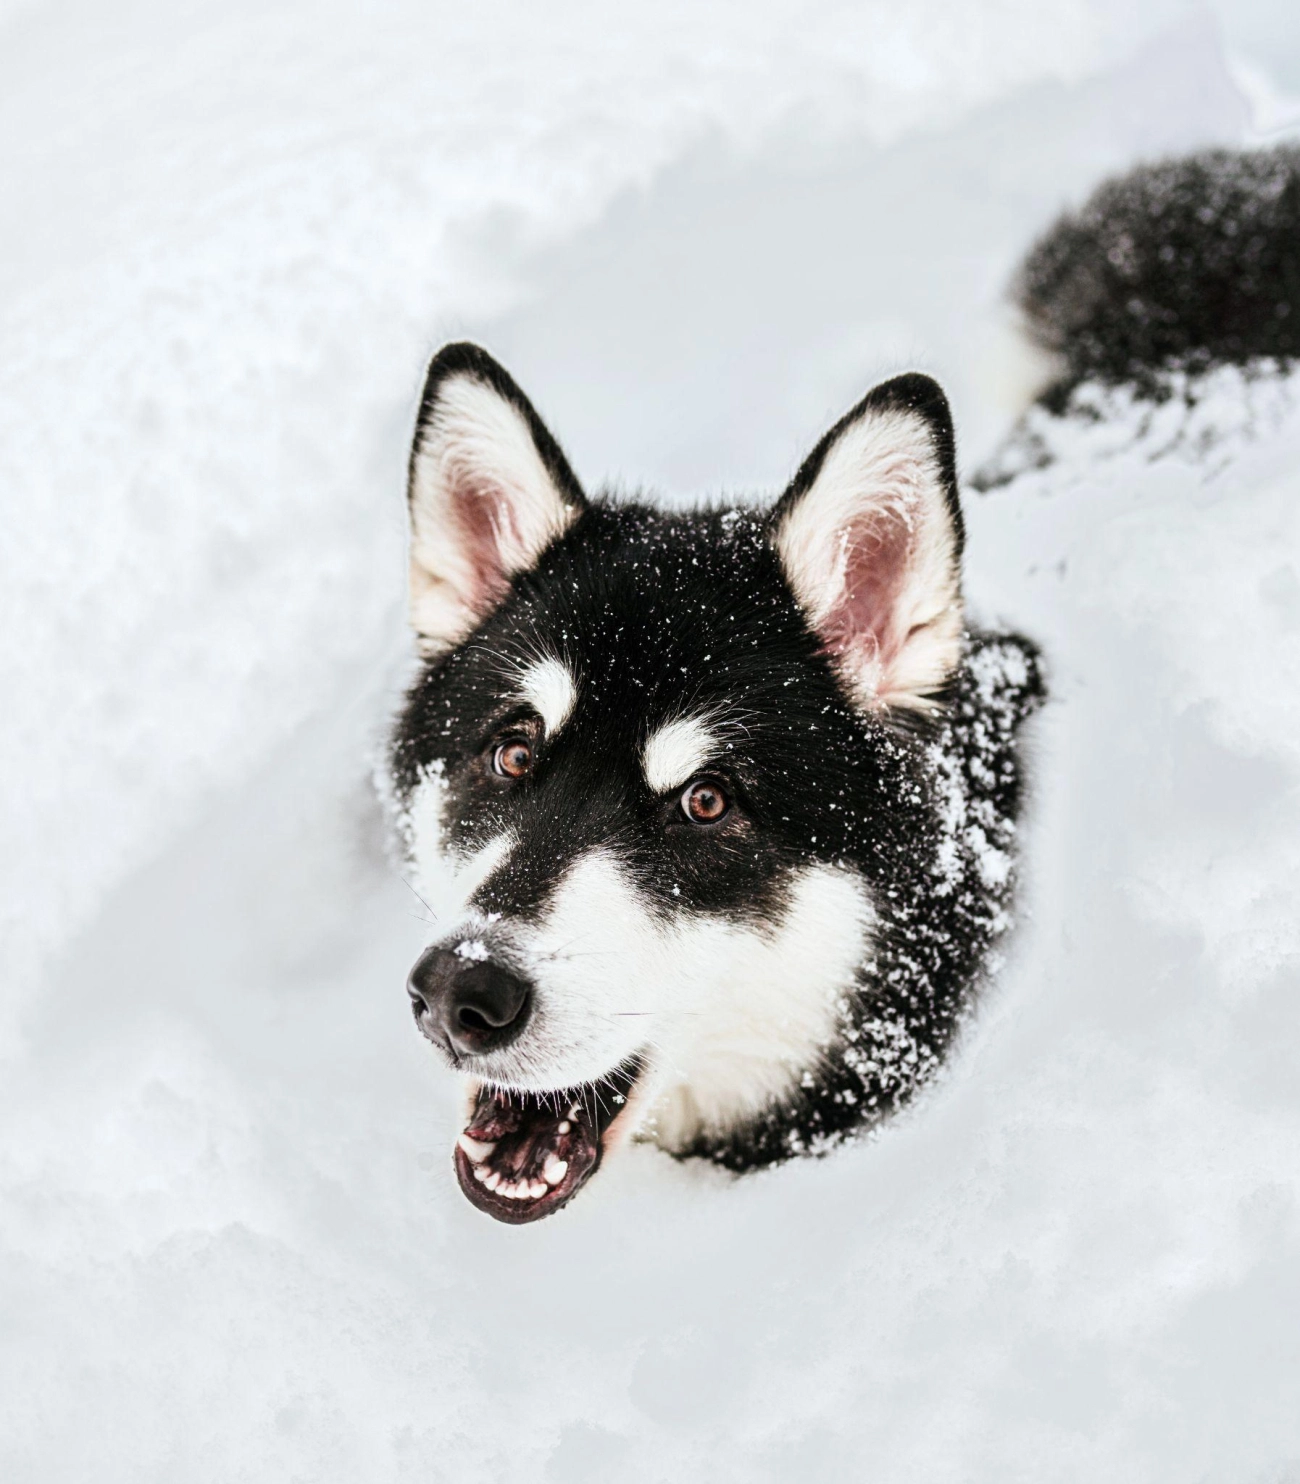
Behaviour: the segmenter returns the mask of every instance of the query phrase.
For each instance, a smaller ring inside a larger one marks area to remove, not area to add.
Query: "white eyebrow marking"
[[[522,670],[515,689],[520,699],[532,706],[542,719],[545,735],[550,738],[565,724],[576,702],[577,688],[574,676],[562,662],[552,657],[535,661]]]
[[[720,744],[717,736],[701,718],[685,717],[668,722],[656,730],[646,742],[643,753],[643,769],[650,788],[657,793],[666,792],[687,782],[718,751]]]

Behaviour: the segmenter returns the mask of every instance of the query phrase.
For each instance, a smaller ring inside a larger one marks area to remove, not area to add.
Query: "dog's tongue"
[[[543,1095],[484,1088],[480,1090],[471,1119],[455,1145],[454,1162],[460,1187],[472,1204],[500,1221],[521,1224],[549,1215],[569,1201],[599,1167],[603,1136],[623,1107],[636,1071],[623,1069],[593,1086]]]

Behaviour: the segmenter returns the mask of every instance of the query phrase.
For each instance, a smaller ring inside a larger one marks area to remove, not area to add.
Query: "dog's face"
[[[411,461],[412,619],[429,662],[410,695],[392,751],[416,887],[434,916],[436,939],[413,968],[409,988],[419,1028],[469,1080],[470,1115],[454,1154],[461,1186],[474,1203],[503,1221],[531,1221],[565,1204],[619,1140],[638,1130],[679,1151],[703,1135],[724,1135],[778,1103],[834,1048],[858,970],[873,948],[872,852],[886,831],[898,828],[900,718],[923,714],[956,665],[961,636],[959,541],[948,410],[933,382],[908,376],[879,389],[824,438],[773,512],[717,511],[680,516],[586,500],[555,442],[507,375],[476,347],[449,346],[431,366]]]

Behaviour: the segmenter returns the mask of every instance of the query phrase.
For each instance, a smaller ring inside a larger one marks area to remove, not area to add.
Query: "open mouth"
[[[599,1167],[608,1130],[622,1113],[641,1067],[634,1059],[595,1083],[545,1094],[486,1087],[480,1088],[471,1119],[455,1145],[454,1164],[461,1189],[473,1205],[500,1221],[521,1225],[549,1215],[571,1200]]]

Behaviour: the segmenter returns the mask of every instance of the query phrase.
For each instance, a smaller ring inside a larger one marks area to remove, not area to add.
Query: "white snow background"
[[[0,0],[0,723],[3,1012],[0,1029],[0,1479],[16,1481],[366,1480],[1234,1481],[1300,1481],[1300,401],[1294,383],[1221,373],[1190,420],[1171,405],[1149,424],[1119,403],[1094,431],[1052,430],[1061,461],[967,504],[972,607],[1044,643],[1054,700],[1036,726],[1023,925],[1007,968],[946,1080],[877,1142],[738,1183],[639,1148],[609,1166],[568,1212],[534,1229],[497,1227],[462,1200],[450,1171],[456,1093],[411,1025],[402,982],[428,930],[386,853],[368,770],[404,677],[402,468],[425,358],[446,337],[478,336],[520,377],[588,480],[691,493],[779,488],[816,435],[877,376],[918,364],[950,387],[967,471],[995,446],[1019,404],[1001,294],[1018,256],[1060,207],[1143,155],[1280,136],[1300,118],[1300,27],[1290,0],[1209,9],[1082,0],[614,6]]]

